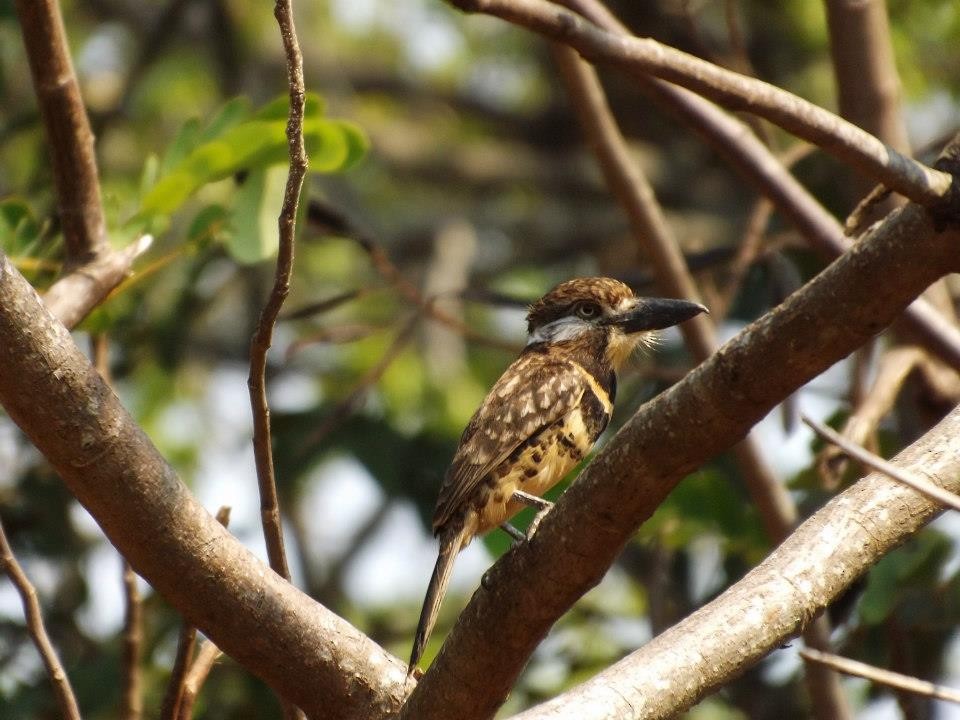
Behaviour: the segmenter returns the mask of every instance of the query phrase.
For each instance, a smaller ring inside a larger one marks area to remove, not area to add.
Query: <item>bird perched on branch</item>
[[[578,278],[560,284],[531,305],[527,318],[529,337],[526,347],[498,380],[465,429],[455,455],[443,481],[433,519],[433,529],[440,542],[439,556],[427,589],[407,672],[413,674],[437,617],[439,607],[448,585],[455,557],[476,536],[500,526],[516,537],[520,533],[505,523],[527,504],[539,508],[531,528],[535,528],[550,505],[541,496],[558,482],[587,454],[609,421],[616,391],[616,372],[637,346],[650,345],[656,331],[675,325],[706,311],[701,304],[680,300],[637,297],[625,283],[608,278]]]

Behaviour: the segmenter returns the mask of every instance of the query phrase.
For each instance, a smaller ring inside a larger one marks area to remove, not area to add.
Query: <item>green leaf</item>
[[[229,103],[207,129],[215,128],[220,133],[205,142],[197,144],[172,167],[167,167],[168,158],[180,152],[188,143],[201,138],[183,130],[177,142],[178,151],[168,153],[160,179],[142,200],[140,215],[171,214],[204,185],[226,178],[241,171],[251,172],[287,161],[289,152],[286,136],[286,100],[282,98],[267,105],[247,120],[240,121],[247,111],[244,102]],[[321,117],[322,103],[318,97],[311,94],[308,98],[303,130],[312,170],[319,172],[333,172],[356,163],[367,150],[368,143],[362,131],[353,123]]]
[[[159,177],[160,171],[160,161],[158,157],[155,153],[149,153],[144,163],[140,181],[140,197],[146,196],[150,190],[156,183]]]
[[[309,159],[310,169],[316,172],[330,172],[343,168],[349,157],[350,149],[346,135],[337,122],[320,119],[304,122],[304,138],[305,146]],[[288,152],[284,146],[284,153]]]
[[[223,133],[249,118],[251,111],[251,104],[248,98],[244,96],[239,96],[228,101],[217,113],[198,137],[199,143],[205,143],[220,137]]]
[[[40,224],[34,216],[31,208],[24,200],[17,198],[8,198],[0,202],[0,245],[8,254],[29,254],[33,244],[38,239],[40,232]]]
[[[232,232],[227,239],[227,248],[237,261],[248,264],[259,262],[275,254],[278,246],[278,217],[282,204],[288,169],[285,165],[275,165],[270,167],[252,172],[248,176],[235,197],[231,226]]]
[[[355,166],[367,153],[369,149],[369,139],[359,126],[349,121],[339,120],[335,121],[342,131],[347,145],[347,155],[341,168],[341,170],[349,169]]]
[[[168,147],[160,166],[160,176],[167,175],[198,145],[201,128],[200,119],[190,118],[181,128],[173,141]]]

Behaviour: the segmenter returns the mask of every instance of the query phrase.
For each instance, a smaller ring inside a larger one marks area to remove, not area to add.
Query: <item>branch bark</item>
[[[878,473],[872,473],[830,502],[806,522],[754,570],[720,596],[631,655],[571,691],[517,716],[515,720],[666,719],[680,712],[788,640],[883,555],[898,546],[941,512],[942,506]],[[956,409],[927,434],[896,457],[900,469],[939,478],[945,489],[960,490],[960,408]]]
[[[94,147],[94,139],[80,93],[70,54],[59,6],[56,0],[16,0],[16,8],[39,106],[50,148],[49,154],[57,191],[58,204],[69,266],[86,264],[109,249],[100,191]]]
[[[960,266],[960,234],[955,230],[936,231],[929,215],[920,206],[910,205],[897,212],[783,304],[740,333],[680,383],[641,408],[560,499],[531,542],[517,547],[491,570],[461,617],[441,652],[408,701],[400,717],[422,720],[445,717],[450,707],[459,708],[463,720],[489,718],[507,693],[536,645],[554,623],[583,593],[598,582],[631,535],[688,472],[738,441],[779,401],[882,330],[929,284]],[[488,638],[494,626],[499,640],[493,648]]]
[[[85,264],[73,267],[68,273],[57,280],[45,293],[44,300],[50,312],[69,328],[75,327],[117,287],[130,272],[135,260],[149,248],[153,240],[152,236],[146,235],[121,250],[102,252]]]
[[[906,156],[911,151],[906,129],[900,111],[900,83],[895,63],[885,0],[825,0],[832,58],[837,87],[839,109],[842,116],[886,143]]]

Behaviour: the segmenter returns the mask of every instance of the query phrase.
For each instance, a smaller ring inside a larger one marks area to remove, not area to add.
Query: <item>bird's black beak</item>
[[[607,318],[604,323],[618,326],[627,334],[645,331],[652,331],[674,326],[702,313],[709,313],[708,309],[701,304],[679,299],[653,298],[638,298],[634,307],[626,311]]]

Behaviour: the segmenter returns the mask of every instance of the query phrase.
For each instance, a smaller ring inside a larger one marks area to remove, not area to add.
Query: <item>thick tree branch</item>
[[[459,707],[463,720],[490,718],[536,646],[555,621],[587,590],[599,581],[631,535],[687,473],[744,437],[753,425],[789,394],[881,331],[907,304],[937,278],[960,267],[960,233],[954,230],[938,232],[924,209],[911,205],[896,213],[782,305],[751,325],[670,390],[644,406],[583,472],[544,521],[533,540],[516,548],[489,572],[484,587],[475,594],[441,652],[409,700],[400,717],[427,720],[444,717],[449,707]],[[488,639],[493,626],[499,639],[494,649]]]
[[[761,564],[722,595],[624,659],[578,687],[518,716],[515,720],[594,720],[613,718],[620,720],[653,720],[673,717],[788,640],[886,553],[901,544],[942,511],[942,506],[879,473],[872,473],[832,501],[809,519]],[[960,490],[960,408],[955,409],[933,429],[897,457],[896,462],[900,469],[937,478],[946,489]]]
[[[268,569],[201,507],[103,382],[63,326],[50,315],[33,289],[4,256],[0,256],[0,403],[57,470],[75,496],[98,521],[111,541],[146,580],[222,649],[291,700],[319,718],[335,707],[347,720],[384,716],[397,709],[405,693],[406,667],[350,625],[315,602]]]
[[[40,110],[49,143],[49,154],[57,190],[58,204],[69,266],[86,264],[109,249],[107,238],[94,147],[94,139],[80,93],[57,0],[16,0],[16,8]]]
[[[813,143],[906,197],[925,205],[938,205],[949,195],[952,179],[950,175],[930,168],[898,153],[871,135],[816,105],[763,81],[743,76],[647,38],[626,37],[605,31],[579,15],[542,0],[447,0],[465,12],[478,12],[497,16],[573,47],[587,60],[615,65],[640,78],[654,76],[690,89],[733,110],[747,111],[764,118]]]

